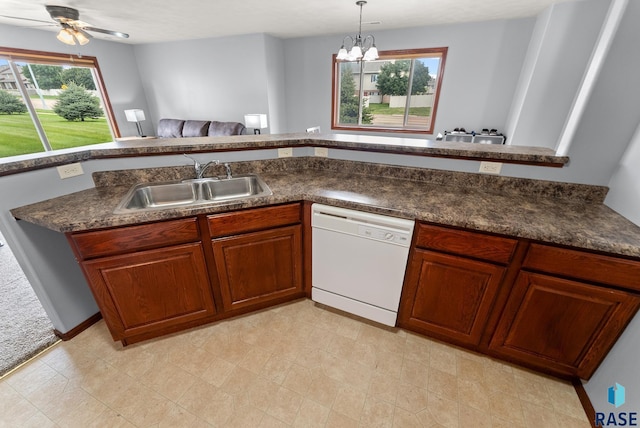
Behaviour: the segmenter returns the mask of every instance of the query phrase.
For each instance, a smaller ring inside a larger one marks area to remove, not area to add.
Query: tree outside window
[[[433,133],[440,87],[444,70],[447,48],[432,48],[406,51],[382,51],[377,61],[365,62],[339,62],[334,58],[334,96],[332,105],[333,113],[332,129],[368,130],[390,132]],[[358,112],[362,112],[361,118],[358,122]]]
[[[88,145],[113,141],[119,134],[95,57],[81,57],[16,49],[0,48],[0,157],[4,157]]]

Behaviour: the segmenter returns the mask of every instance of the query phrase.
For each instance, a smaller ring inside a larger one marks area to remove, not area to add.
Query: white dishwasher
[[[312,300],[389,326],[395,326],[414,223],[413,221],[318,204],[312,204]]]

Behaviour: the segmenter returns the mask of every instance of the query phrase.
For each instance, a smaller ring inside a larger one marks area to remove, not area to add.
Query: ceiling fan
[[[46,5],[45,8],[53,20],[57,24],[52,24],[48,21],[44,21],[36,19],[18,17],[1,15],[3,17],[45,23],[52,25],[57,25],[61,28],[57,36],[58,40],[69,45],[74,45],[78,44],[83,45],[87,44],[93,36],[88,32],[97,32],[123,38],[130,36],[126,33],[94,27],[90,24],[79,20],[79,10],[70,7],[51,5]]]

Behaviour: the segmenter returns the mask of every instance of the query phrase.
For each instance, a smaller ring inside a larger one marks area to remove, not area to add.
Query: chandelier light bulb
[[[343,43],[336,56],[337,61],[358,61],[362,60],[367,61],[372,61],[379,58],[377,47],[375,45],[375,40],[373,36],[369,35],[363,38],[361,34],[362,22],[362,8],[368,2],[360,0],[355,3],[360,7],[360,17],[358,34],[355,36],[347,36],[343,39]],[[352,45],[350,49],[345,48],[350,45]]]

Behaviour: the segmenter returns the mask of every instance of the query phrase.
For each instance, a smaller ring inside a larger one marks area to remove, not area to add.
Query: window
[[[381,51],[377,61],[346,62],[338,61],[334,55],[333,97],[332,108],[332,129],[364,130],[388,132],[421,133],[429,134],[433,132],[440,89],[447,52],[447,48],[430,48],[414,50]]]
[[[0,158],[10,156],[109,142],[120,136],[103,82],[96,58],[92,57],[5,48],[0,47]]]

